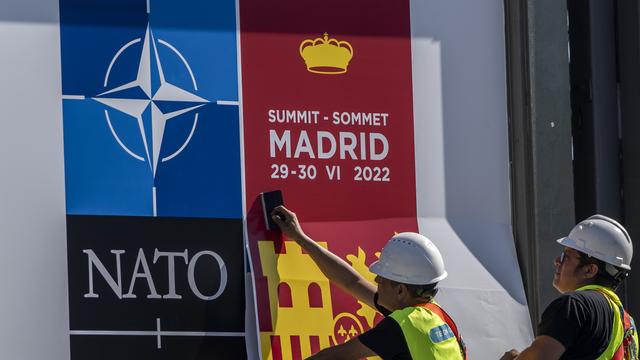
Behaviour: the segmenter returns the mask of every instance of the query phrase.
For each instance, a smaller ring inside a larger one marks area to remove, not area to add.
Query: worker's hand
[[[271,215],[275,223],[278,225],[285,236],[299,243],[305,235],[299,223],[295,213],[289,210],[283,206],[279,206],[274,208]]]
[[[500,360],[511,360],[516,359],[520,352],[515,349],[511,349],[510,351],[504,353]]]

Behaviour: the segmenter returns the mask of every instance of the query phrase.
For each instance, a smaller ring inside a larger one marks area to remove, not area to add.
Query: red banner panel
[[[377,313],[333,286],[295,242],[279,238],[278,232],[266,230],[259,197],[260,192],[278,189],[283,190],[286,206],[297,213],[307,234],[350,263],[368,279],[374,280],[367,268],[394,232],[417,231],[415,189],[415,168],[412,102],[411,44],[408,1],[325,1],[321,3],[295,0],[272,1],[244,0],[240,2],[242,88],[248,228],[252,263],[256,280],[259,326],[262,351],[264,357],[289,359],[308,356],[319,349],[348,340],[374,325]]]

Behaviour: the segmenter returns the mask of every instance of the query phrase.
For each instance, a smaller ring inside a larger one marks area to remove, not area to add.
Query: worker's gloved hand
[[[305,236],[299,223],[295,213],[289,210],[283,206],[279,206],[274,208],[271,215],[275,223],[278,225],[285,236],[299,243]]]
[[[499,359],[502,360],[511,360],[516,359],[520,352],[515,349],[511,349],[510,351],[505,352],[503,356]]]

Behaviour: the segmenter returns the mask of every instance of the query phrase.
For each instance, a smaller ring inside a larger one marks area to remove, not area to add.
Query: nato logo
[[[215,1],[197,0],[180,2],[160,0],[60,0],[66,191],[67,209],[68,214],[240,218],[242,205],[237,62],[236,10],[234,0]]]

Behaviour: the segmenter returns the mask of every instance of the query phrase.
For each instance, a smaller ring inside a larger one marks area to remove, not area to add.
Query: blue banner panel
[[[235,219],[87,216],[69,215],[67,218],[71,359],[241,359],[246,357],[244,317],[245,311],[244,254],[242,220]]]
[[[67,214],[234,218],[242,218],[241,176],[237,64],[236,12],[234,0],[189,0],[178,2],[165,0],[60,0],[66,195]]]

